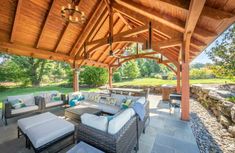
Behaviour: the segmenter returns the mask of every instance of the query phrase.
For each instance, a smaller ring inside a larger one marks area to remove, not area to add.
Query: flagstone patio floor
[[[150,121],[145,133],[141,135],[139,143],[139,149],[138,153],[196,153],[200,152],[190,126],[190,122],[185,122],[180,120],[180,110],[175,108],[174,113],[170,114],[169,111],[168,104],[161,101],[161,96],[157,95],[150,95],[149,99],[150,101]],[[4,126],[2,122],[0,122],[0,152],[9,153],[30,153],[34,150],[29,150],[25,148],[25,142],[24,138],[17,138],[17,120],[26,116],[15,118],[9,120],[9,126]],[[56,108],[49,111],[59,116],[63,117],[64,113],[64,109]],[[72,147],[73,146],[67,147],[60,151],[61,153],[65,152]],[[53,148],[45,151],[46,152],[53,152]]]

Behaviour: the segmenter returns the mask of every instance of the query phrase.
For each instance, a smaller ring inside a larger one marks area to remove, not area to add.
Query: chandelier
[[[79,9],[78,5],[80,0],[71,0],[71,2],[66,5],[68,6],[62,6],[61,11],[62,18],[63,18],[67,21],[69,22],[82,24],[85,23],[86,19],[85,13]]]

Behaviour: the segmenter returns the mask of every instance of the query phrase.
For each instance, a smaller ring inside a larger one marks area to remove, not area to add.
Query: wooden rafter
[[[7,52],[13,54],[28,56],[31,56],[46,59],[51,59],[63,61],[73,60],[69,56],[64,54],[51,52],[46,50],[33,48],[17,44],[5,43],[0,43],[0,47],[3,48],[8,49]]]
[[[46,33],[44,32],[46,28],[49,21],[50,16],[54,7],[55,7],[56,1],[57,0],[53,0],[50,5],[49,10],[43,23],[43,25],[41,30],[37,41],[35,47],[38,48],[39,48],[39,46],[43,37],[43,35]]]
[[[102,56],[107,52],[105,51],[109,50],[109,46],[107,46],[104,50],[104,52],[100,54],[96,60],[97,61],[101,60],[99,59],[102,58]],[[117,24],[119,20],[117,17],[117,19],[113,24],[114,29],[116,25]],[[106,38],[108,36],[109,32],[107,32],[105,36]],[[92,53],[95,54],[95,52]],[[118,33],[120,32],[119,30]]]
[[[108,18],[108,13],[106,10],[102,15],[99,20],[100,22],[95,26],[97,27],[95,27],[93,32],[91,32],[91,34],[88,39],[88,42],[94,40],[94,39],[104,24]]]
[[[15,13],[14,21],[13,24],[11,33],[10,42],[12,42],[13,43],[15,39],[15,34],[17,25],[19,21],[20,11],[22,5],[22,1],[24,0],[18,0],[17,7]]]
[[[182,39],[178,38],[172,38],[172,39],[160,41],[161,42],[154,43],[154,46],[155,44],[157,48],[162,49],[171,47],[180,46],[182,45]]]
[[[204,6],[204,7],[201,13],[202,17],[211,18],[209,19],[219,20],[228,19],[234,16],[232,15],[234,14],[228,13],[230,12],[225,12],[225,11],[209,7],[210,6]],[[179,0],[167,1],[159,0],[154,2],[157,3],[162,6],[171,7],[175,8],[186,13],[187,14],[189,13],[188,6],[189,3],[184,1],[185,0]]]
[[[167,17],[161,14],[156,11],[152,11],[152,10],[142,5],[140,5],[130,0],[123,1],[119,0],[114,1],[116,2],[123,7],[131,9],[133,11],[138,12],[149,18],[149,19],[157,21],[167,26],[180,32],[184,33],[185,31],[184,23],[179,20],[178,19],[167,16]],[[195,32],[195,35],[202,37],[208,38],[206,37],[212,37],[216,36],[216,33],[213,33],[204,29],[198,28],[197,29]]]
[[[81,35],[77,38],[77,40],[74,45],[74,46],[69,54],[70,56],[74,57],[81,49],[85,41],[90,34],[90,33],[98,21],[99,18],[102,14],[105,9],[105,5],[103,4],[103,0],[101,3],[99,3],[97,7],[96,8],[96,9],[93,14],[90,18],[88,22],[82,31]]]
[[[66,26],[63,31],[58,40],[58,44],[57,42],[55,49],[54,50],[54,52],[57,52],[63,41],[66,33],[67,33],[68,30],[71,25],[71,23],[70,22],[66,24]]]
[[[148,26],[141,26],[136,28],[123,32],[113,35],[113,40],[118,39],[120,39],[122,37],[130,37],[134,35],[141,34],[139,33],[147,32],[148,30]],[[102,38],[91,42],[87,42],[87,45],[92,45],[105,42],[108,42],[108,38]]]
[[[80,65],[80,66],[84,64],[84,65],[95,66],[106,68],[108,68],[108,64],[106,64],[99,62],[88,59],[80,59],[76,61],[79,62],[79,61],[83,63]]]
[[[64,37],[70,27],[71,27],[72,23],[71,22],[67,22],[69,23],[66,23],[66,25],[61,34],[55,47],[54,53],[55,52],[57,52],[59,48],[60,47],[62,42],[63,42]],[[81,4],[81,1],[80,0],[79,4],[76,5],[79,5]]]

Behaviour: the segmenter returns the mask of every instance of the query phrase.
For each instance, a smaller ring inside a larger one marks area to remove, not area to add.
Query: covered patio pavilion
[[[221,0],[177,0],[173,1],[151,0],[147,1],[141,0],[80,0],[78,5],[80,10],[84,12],[86,16],[86,20],[84,24],[77,24],[65,21],[61,16],[61,6],[67,5],[66,0],[3,0],[0,5],[0,51],[11,54],[34,57],[37,58],[55,60],[67,62],[74,68],[74,91],[79,90],[78,75],[79,69],[82,65],[86,65],[107,68],[109,71],[109,86],[112,87],[112,72],[123,63],[130,60],[138,58],[148,58],[156,60],[156,62],[163,64],[170,68],[177,75],[177,91],[182,94],[182,109],[181,120],[189,120],[189,63],[198,55],[227,28],[235,21],[235,0],[229,0],[225,1]],[[136,54],[126,56],[122,55],[118,57],[114,54],[122,54],[126,48],[134,43],[142,44],[143,53],[136,52]],[[159,54],[160,56],[154,56]]]

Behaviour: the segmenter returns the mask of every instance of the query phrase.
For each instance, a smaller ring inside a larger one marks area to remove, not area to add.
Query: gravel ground
[[[191,124],[192,130],[196,138],[197,143],[201,153],[235,153],[235,138],[232,138],[231,134],[228,133],[226,129],[223,128],[223,127],[212,114],[208,111],[198,102],[194,100],[191,100]]]

